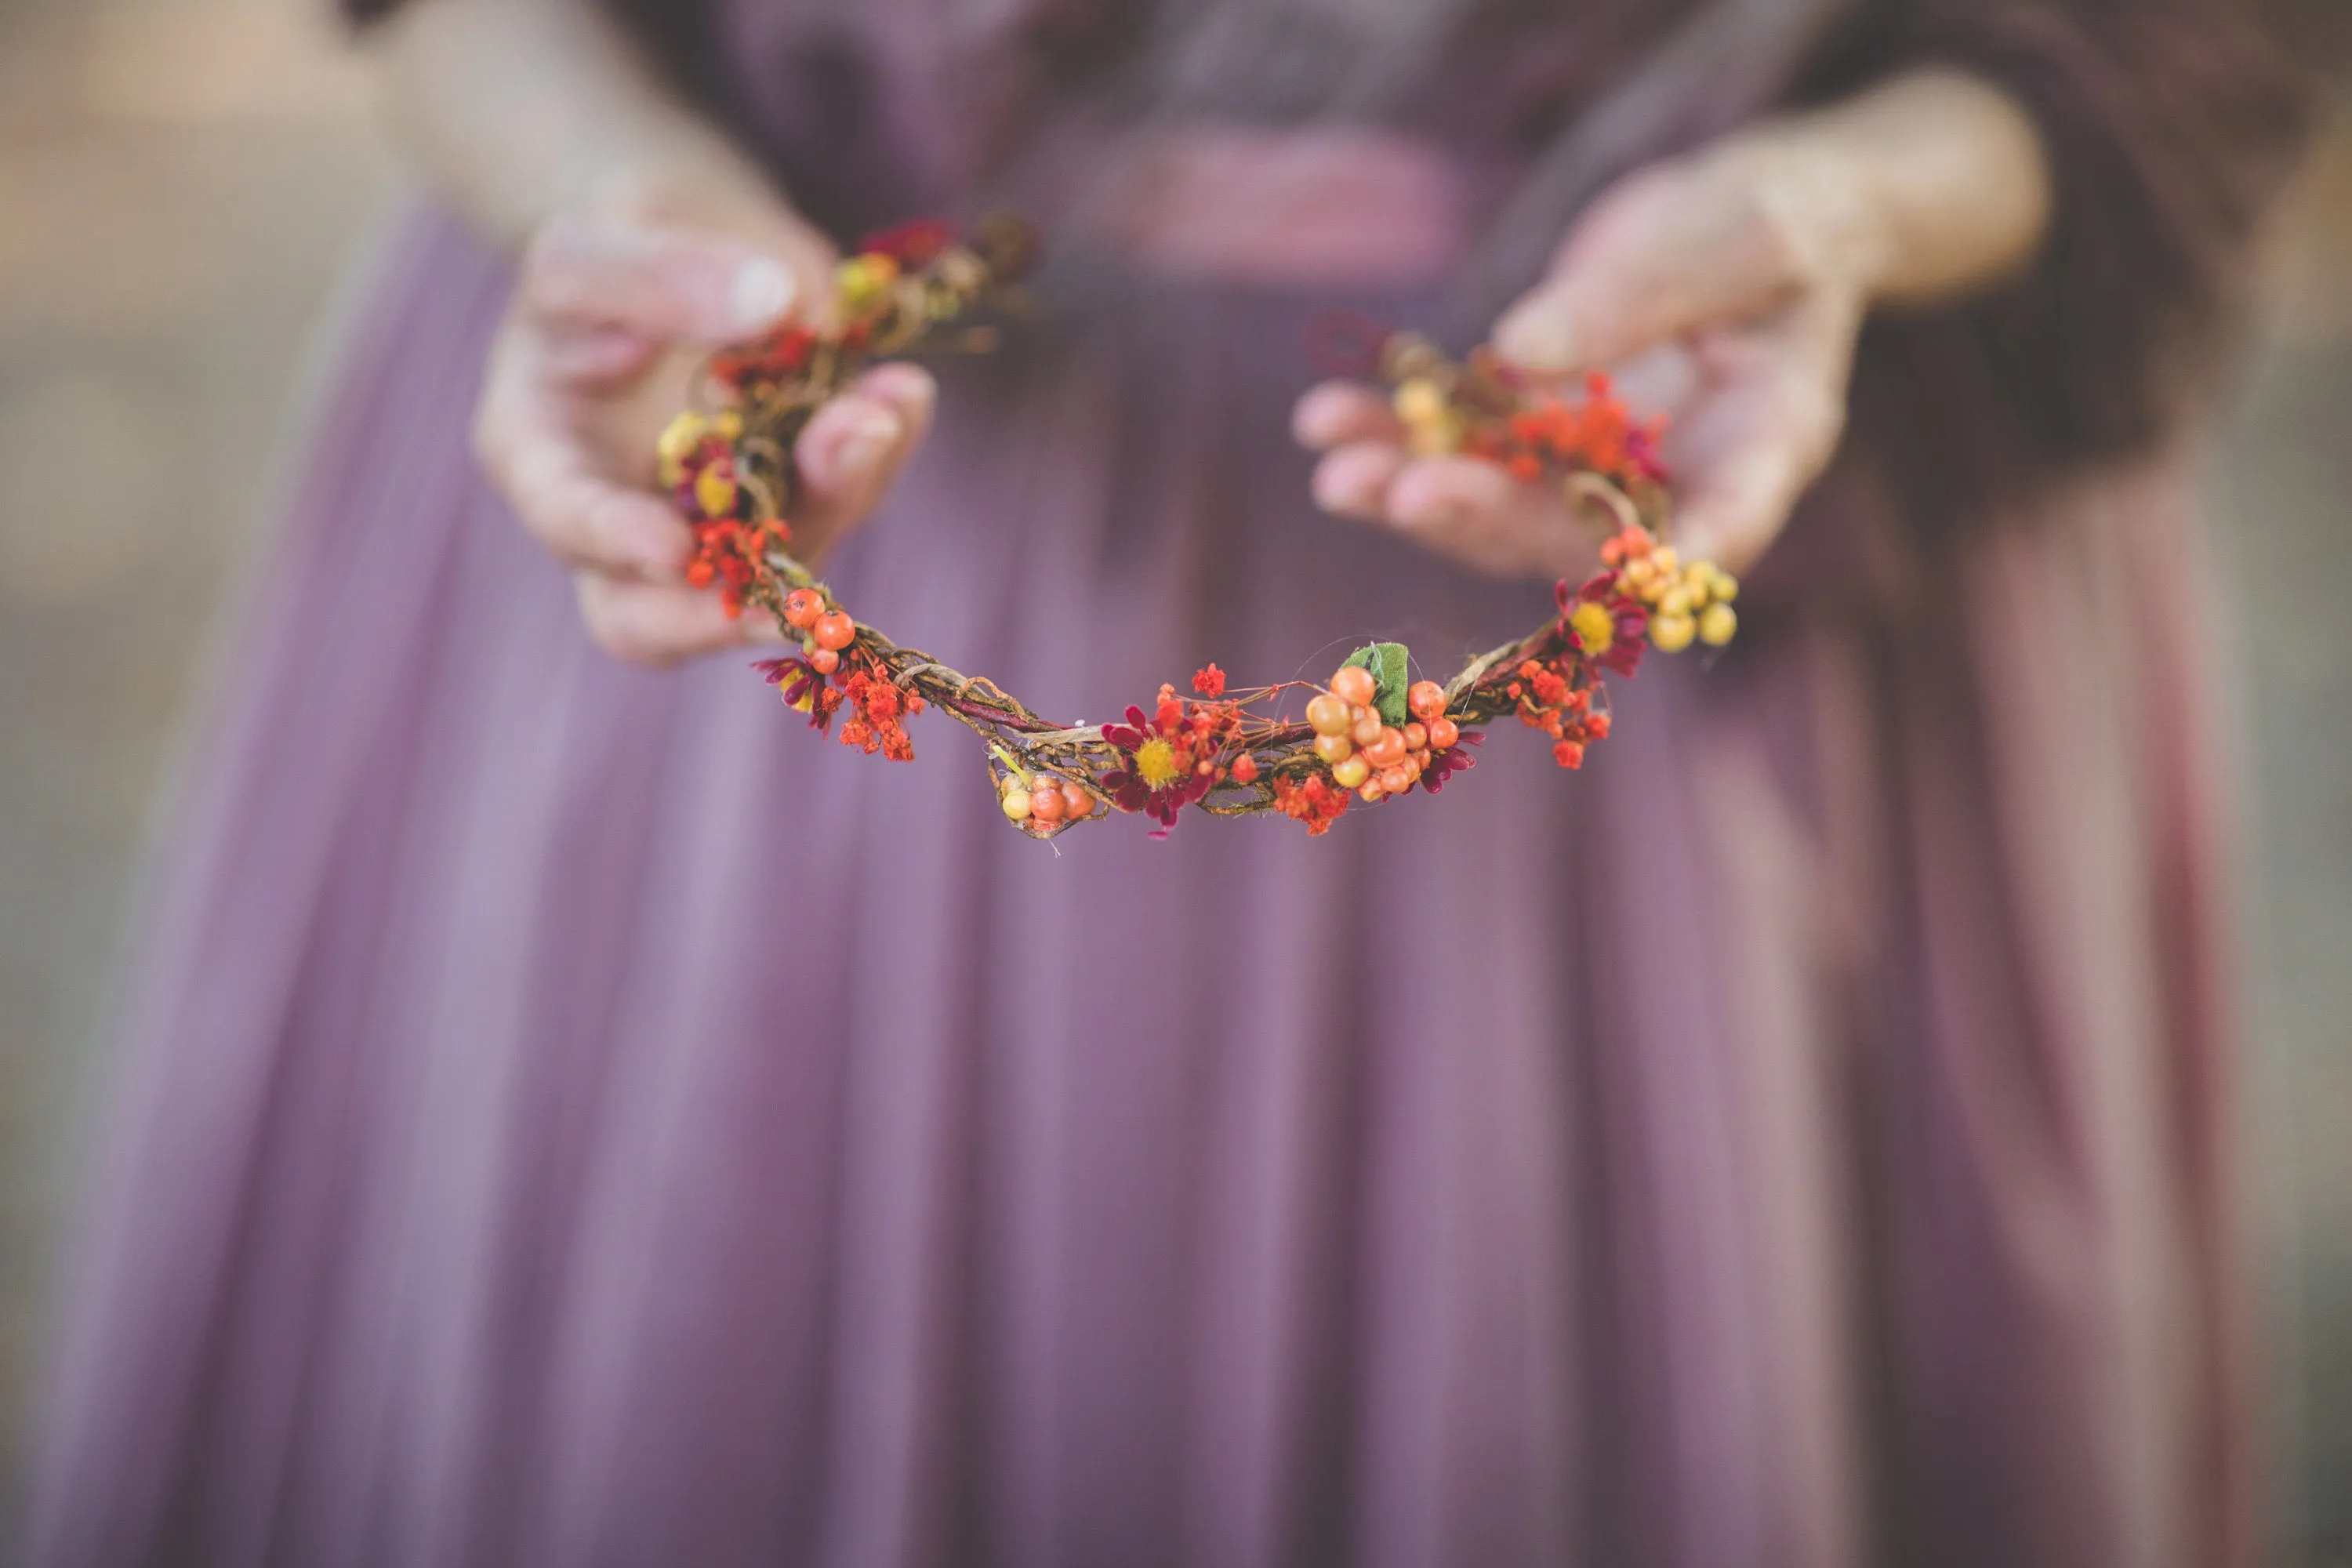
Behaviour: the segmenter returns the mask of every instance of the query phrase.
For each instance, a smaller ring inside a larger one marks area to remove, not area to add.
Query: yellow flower
[[[878,251],[857,255],[841,263],[836,272],[836,287],[843,308],[854,315],[860,314],[881,299],[898,276],[899,268],[893,258]]]
[[[677,415],[657,438],[656,450],[662,481],[667,485],[675,485],[683,478],[683,463],[709,430],[709,424],[701,414],[689,410]]]
[[[708,516],[715,519],[730,515],[735,508],[737,488],[733,479],[715,464],[702,470],[696,479],[695,493],[698,503]]]
[[[1587,601],[1579,605],[1570,616],[1570,626],[1581,650],[1589,657],[1597,657],[1607,651],[1615,642],[1615,619],[1604,605],[1597,602]]]
[[[1143,743],[1135,753],[1135,768],[1137,775],[1147,787],[1156,790],[1181,776],[1181,771],[1177,764],[1172,745],[1166,738],[1153,737]]]

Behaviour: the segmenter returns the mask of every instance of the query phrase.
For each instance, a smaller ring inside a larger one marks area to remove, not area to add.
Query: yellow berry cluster
[[[1623,551],[1622,573],[1626,588],[1652,610],[1649,630],[1652,642],[1664,653],[1676,653],[1690,646],[1694,638],[1713,647],[1727,645],[1737,632],[1738,619],[1731,604],[1738,595],[1737,580],[1709,562],[1681,563],[1672,545],[1661,544],[1642,548],[1647,542],[1635,535],[1611,541]]]

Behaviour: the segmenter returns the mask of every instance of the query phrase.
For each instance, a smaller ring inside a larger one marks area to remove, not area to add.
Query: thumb
[[[660,342],[719,343],[750,338],[774,326],[816,298],[823,282],[775,255],[737,241],[677,231],[560,216],[541,230],[525,258],[520,289],[520,307],[543,321],[562,326],[614,329]]]
[[[1606,367],[1703,329],[1758,315],[1786,298],[1801,282],[1794,257],[1769,206],[1738,166],[1672,165],[1638,174],[1604,195],[1568,241],[1551,275],[1503,314],[1494,334],[1495,348],[1505,359],[1527,370],[1551,375]]]

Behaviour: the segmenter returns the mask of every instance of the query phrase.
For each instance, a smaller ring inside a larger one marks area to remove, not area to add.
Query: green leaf
[[[1341,668],[1355,667],[1367,668],[1376,679],[1375,704],[1386,723],[1402,728],[1410,717],[1406,693],[1410,683],[1408,651],[1403,644],[1391,642],[1369,645],[1350,655]]]

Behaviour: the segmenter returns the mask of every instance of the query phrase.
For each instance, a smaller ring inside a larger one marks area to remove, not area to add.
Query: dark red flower
[[[918,219],[870,235],[860,247],[861,251],[886,254],[908,269],[919,268],[936,258],[954,243],[956,236],[953,226],[939,219]]]
[[[1127,710],[1126,723],[1101,726],[1102,738],[1123,752],[1121,763],[1100,780],[1119,810],[1153,816],[1163,826],[1154,837],[1164,837],[1182,808],[1203,798],[1226,773],[1218,759],[1239,717],[1234,704],[1214,701],[1188,703],[1178,698],[1172,686],[1161,685],[1152,715],[1133,705]]]
[[[1576,652],[1601,667],[1631,678],[1636,674],[1643,651],[1649,611],[1640,601],[1622,590],[1619,573],[1612,569],[1596,574],[1572,594],[1565,578],[1556,584],[1556,600],[1559,608],[1559,629]]]
[[[1433,752],[1420,779],[1421,786],[1432,795],[1440,794],[1449,776],[1474,768],[1476,762],[1467,748],[1483,743],[1485,731],[1466,731],[1462,733],[1454,746]]]
[[[782,658],[757,662],[752,667],[761,671],[768,683],[778,687],[785,704],[809,716],[810,726],[823,734],[844,700],[843,694],[828,686],[825,677],[800,658]]]

